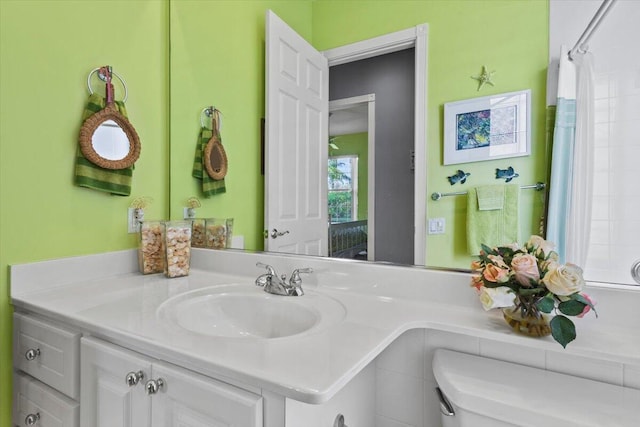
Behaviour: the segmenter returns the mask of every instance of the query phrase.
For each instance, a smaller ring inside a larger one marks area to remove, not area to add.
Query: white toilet
[[[439,387],[438,393],[441,399],[442,427],[640,427],[640,390],[622,387],[548,371],[442,349],[437,349],[433,361],[433,371]]]

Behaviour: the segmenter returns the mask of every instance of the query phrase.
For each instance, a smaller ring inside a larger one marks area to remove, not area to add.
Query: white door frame
[[[368,186],[367,190],[368,194],[367,225],[367,260],[371,261],[375,260],[375,177],[375,94],[363,95],[335,100],[329,102],[329,112],[351,108],[357,105],[366,103],[368,107],[367,127],[368,137],[367,147],[368,153]]]
[[[323,53],[328,60],[329,67],[415,47],[415,91],[414,100],[415,104],[414,147],[415,154],[414,189],[414,265],[425,265],[426,259],[426,198],[427,194],[426,135],[427,66],[428,24],[422,24],[415,27],[324,51]]]

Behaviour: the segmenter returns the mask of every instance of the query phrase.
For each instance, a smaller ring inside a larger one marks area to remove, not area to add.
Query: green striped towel
[[[213,130],[202,127],[199,134],[197,146],[196,147],[192,173],[192,176],[202,181],[202,194],[206,197],[226,192],[225,179],[215,180],[209,176],[203,165],[203,157],[206,145],[213,136]]]
[[[129,196],[131,192],[131,187],[133,166],[118,170],[107,169],[99,167],[86,159],[81,152],[79,144],[77,145],[76,155],[75,174],[74,181],[76,185],[121,196]],[[83,122],[89,117],[103,109],[106,104],[106,99],[96,93],[90,95],[82,117]],[[123,116],[127,117],[126,107],[122,101],[116,101],[115,104],[117,109]]]

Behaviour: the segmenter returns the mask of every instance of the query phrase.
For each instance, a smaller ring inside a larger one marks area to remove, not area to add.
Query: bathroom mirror
[[[214,133],[213,137],[209,141],[205,147],[204,154],[204,165],[207,172],[212,179],[219,180],[223,179],[226,176],[228,165],[226,153],[222,145],[218,136]]]
[[[570,2],[552,0],[551,5],[568,9],[559,16],[572,18],[549,22],[549,2],[473,2],[452,0],[445,2],[420,1],[399,3],[389,10],[388,2],[366,1],[356,7],[354,2],[278,2],[277,13],[322,50],[411,26],[418,22],[429,22],[428,83],[423,92],[427,94],[425,153],[415,153],[415,159],[426,159],[426,190],[414,192],[427,198],[432,192],[463,193],[468,187],[495,182],[495,169],[512,166],[520,175],[516,182],[523,186],[546,181],[546,171],[550,153],[546,140],[546,70],[549,64],[549,53],[559,51],[559,43],[573,44],[600,5],[598,1]],[[171,1],[170,5],[171,35],[171,115],[170,210],[172,218],[182,216],[183,200],[198,191],[197,182],[184,170],[193,163],[193,153],[181,143],[192,134],[198,106],[214,101],[224,110],[230,124],[223,130],[225,147],[230,156],[242,152],[243,166],[230,172],[228,193],[206,200],[202,210],[236,218],[236,234],[244,236],[246,250],[263,249],[263,178],[260,173],[260,120],[264,115],[264,25],[264,13],[270,2],[220,2],[201,2]],[[446,178],[457,172],[457,166],[442,166],[442,124],[444,103],[525,88],[532,89],[532,155],[507,162],[480,162],[465,164],[473,179],[452,186]],[[444,233],[426,235],[426,262],[429,267],[468,268],[471,257],[466,252],[465,228],[466,198],[461,194],[436,201],[426,199],[424,218],[445,218]],[[608,240],[604,231],[613,230],[629,248],[639,222],[629,216],[633,209],[599,209],[597,235]],[[209,35],[211,22],[204,23],[204,16],[228,30],[230,40],[242,40],[244,33],[255,36],[216,56],[199,54],[197,48]],[[622,48],[610,49],[622,42],[611,30],[618,24],[612,17],[630,17],[634,13],[625,13],[622,7],[632,9],[635,2],[619,2],[593,43],[610,44],[597,50],[630,61],[638,58],[621,54]],[[544,209],[545,192],[523,190],[522,240],[538,230]],[[598,172],[597,182],[605,191],[631,188],[633,180],[615,172]],[[598,87],[601,92],[620,86],[631,88],[636,74],[626,69],[624,75]],[[626,250],[625,256],[604,260],[598,265],[614,267],[628,275],[630,264],[622,265],[627,256],[637,260],[637,251]],[[479,92],[476,77],[483,64],[495,71],[495,87],[486,84]],[[629,162],[629,142],[616,137],[615,151]],[[225,80],[225,85],[211,86],[212,70],[216,70],[215,76],[244,76]],[[623,199],[633,202],[637,200],[619,193],[602,195],[602,201]],[[387,117],[382,105],[384,98],[376,94],[376,117]],[[411,161],[409,150],[397,149],[389,154]],[[597,127],[603,138],[608,138],[610,123],[603,122]],[[614,212],[623,217],[612,226],[603,222]],[[608,142],[599,148],[598,157],[609,159]],[[597,253],[607,258],[609,253],[601,240]],[[603,270],[600,281],[619,281]],[[561,39],[549,45],[551,28]],[[358,23],[353,23],[345,12],[358,13]],[[229,24],[225,21],[241,12],[243,17]],[[477,28],[483,28],[483,37],[477,37]],[[309,28],[310,14],[313,19],[313,31]],[[603,97],[599,105],[611,102]],[[409,125],[401,124],[397,129],[407,129]],[[395,188],[404,188],[393,179]],[[189,79],[175,78],[187,74]],[[616,116],[624,111],[616,108]],[[283,204],[291,199],[283,196]],[[385,139],[376,132],[376,139]],[[623,22],[625,28],[635,28]],[[579,11],[580,19],[573,17]]]
[[[141,148],[138,135],[131,123],[110,104],[106,108],[91,116],[85,121],[80,131],[80,146],[82,154],[91,162],[105,169],[122,169],[132,166],[139,157]]]

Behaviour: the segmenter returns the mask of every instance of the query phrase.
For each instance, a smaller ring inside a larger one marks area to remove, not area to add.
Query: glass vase
[[[168,221],[164,223],[165,249],[166,259],[164,272],[166,276],[171,278],[185,276],[189,275],[190,263],[192,221]]]
[[[548,316],[538,311],[529,312],[525,311],[518,307],[509,307],[503,309],[503,316],[505,320],[512,328],[516,332],[523,335],[534,337],[543,337],[551,334],[551,329],[549,323]]]

